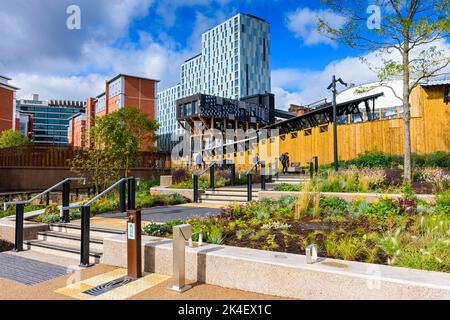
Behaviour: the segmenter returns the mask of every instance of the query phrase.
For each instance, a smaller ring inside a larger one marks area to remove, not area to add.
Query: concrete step
[[[90,231],[90,237],[95,238],[102,239],[106,237],[109,237],[117,235],[122,235],[127,232],[123,230],[95,227],[91,226]],[[81,235],[81,225],[69,223],[68,224],[60,223],[50,224],[50,231],[52,231],[70,234],[76,234]]]
[[[200,197],[202,199],[208,199],[212,200],[213,199],[217,199],[221,200],[222,199],[230,201],[237,200],[245,200],[247,199],[247,195],[246,193],[244,194],[235,195],[223,194],[205,194]],[[257,197],[257,195],[253,194],[252,193],[253,198]]]
[[[229,199],[199,199],[200,203],[215,204],[225,205],[230,204],[234,202],[239,203],[246,203],[248,202],[246,198],[244,199],[235,200]],[[258,198],[253,197],[252,200],[258,200]]]
[[[246,189],[242,191],[224,191],[220,190],[210,191],[205,192],[202,196],[207,195],[221,195],[234,196],[238,196],[247,195],[247,191]],[[252,195],[257,196],[259,191],[252,190]]]
[[[62,232],[50,231],[44,231],[42,232],[38,232],[38,240],[43,240],[62,245],[67,245],[75,247],[80,245],[81,241],[81,235],[79,234]],[[98,238],[94,238],[90,235],[90,248],[97,251],[102,252],[103,250],[103,239]]]
[[[80,248],[80,243],[78,246],[66,245],[59,244],[44,240],[29,240],[24,242],[24,247],[28,249],[28,250],[60,256],[79,260],[81,251]],[[103,252],[96,250],[91,249],[89,254],[90,258],[90,263],[101,263]]]

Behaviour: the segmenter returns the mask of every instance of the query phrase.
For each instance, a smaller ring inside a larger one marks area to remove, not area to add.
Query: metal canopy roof
[[[262,129],[279,129],[279,133],[282,134],[314,127],[332,122],[333,112],[332,103],[327,103],[322,106],[304,115],[290,119],[266,126]],[[364,102],[364,112],[374,112],[375,104],[375,99],[383,95],[383,93],[379,93],[338,104],[337,105],[337,116],[362,113],[361,112],[359,105]],[[372,106],[368,105],[371,100],[372,102]]]

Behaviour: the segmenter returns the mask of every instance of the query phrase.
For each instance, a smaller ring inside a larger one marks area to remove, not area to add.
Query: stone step
[[[95,238],[102,239],[106,237],[109,237],[117,235],[122,235],[127,232],[124,230],[104,228],[95,227],[91,226],[90,231],[90,237]],[[50,224],[50,231],[52,231],[70,234],[76,234],[81,235],[81,225],[77,224],[67,223],[69,224],[59,223]]]
[[[215,204],[220,204],[225,206],[232,203],[236,202],[237,203],[248,203],[247,199],[243,200],[243,199],[236,200],[228,199],[199,199],[200,203]],[[252,200],[258,200],[258,198],[253,197]]]
[[[28,250],[55,255],[55,254],[62,257],[73,258],[79,260],[81,252],[80,245],[76,246],[68,245],[64,245],[44,240],[29,240],[24,242],[24,247],[28,249]],[[90,258],[90,263],[101,263],[103,252],[96,250],[91,249],[89,254]]]
[[[62,232],[48,231],[44,231],[42,232],[38,232],[38,240],[43,240],[58,244],[71,246],[75,247],[80,245],[81,241],[81,235],[79,234]],[[90,235],[90,249],[95,250],[102,252],[103,250],[103,239],[98,238],[94,238]]]
[[[214,200],[213,199],[232,201],[237,200],[237,201],[241,200],[246,201],[247,197],[247,194],[234,195],[224,194],[205,194],[200,197],[202,199]],[[252,193],[253,198],[257,198],[257,195],[253,194]]]
[[[242,191],[224,191],[222,190],[208,191],[201,195],[203,196],[206,195],[219,195],[234,196],[238,196],[247,195],[247,191],[246,189]],[[252,194],[253,196],[257,196],[259,191],[256,191],[252,190]]]

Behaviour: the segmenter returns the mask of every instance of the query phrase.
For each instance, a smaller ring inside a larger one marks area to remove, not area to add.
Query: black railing
[[[247,176],[247,201],[252,201],[252,192],[253,176],[251,172],[260,165],[261,165],[260,176],[261,174],[261,190],[266,190],[265,171],[265,162],[260,160],[257,161],[257,162],[253,164],[251,168],[247,171],[245,175]]]
[[[86,182],[86,178],[65,178],[65,179],[33,197],[29,197],[26,201],[22,201],[4,202],[4,210],[6,211],[8,206],[12,205],[16,205],[15,224],[15,238],[14,251],[23,251],[23,236],[24,214],[25,205],[30,203],[35,200],[45,195],[47,195],[46,201],[49,202],[48,194],[53,190],[62,185],[62,208],[69,205],[70,195],[70,182],[76,180],[82,180],[84,185]],[[69,210],[61,210],[61,222],[66,223],[70,221],[69,214]]]
[[[117,187],[119,187],[119,207],[122,212],[126,212],[125,207],[129,210],[135,210],[135,205],[136,183],[138,179],[131,177],[126,178],[122,178],[100,193],[84,204],[82,205],[61,207],[61,210],[81,209],[81,223],[80,266],[83,267],[87,267],[91,266],[89,261],[90,249],[90,205],[106,194],[110,192]],[[128,207],[125,203],[125,194],[128,194]],[[126,184],[128,184],[128,193],[126,193],[125,188]]]
[[[310,161],[309,164],[309,168],[310,178],[313,179],[314,173],[317,177],[318,176],[319,164],[318,160],[318,156],[313,156]]]
[[[196,173],[194,170],[193,177],[193,187],[194,197],[193,202],[198,204],[199,200],[199,177],[205,173],[209,170],[210,178],[210,189],[214,190],[215,182],[215,168],[216,164],[213,160],[208,167],[199,173]]]

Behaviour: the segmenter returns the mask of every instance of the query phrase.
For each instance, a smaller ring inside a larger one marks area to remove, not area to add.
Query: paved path
[[[61,266],[17,256],[5,253],[0,253],[0,278],[2,278],[28,285],[32,285],[52,279],[67,274],[67,269]]]
[[[220,213],[220,209],[216,208],[201,207],[187,206],[177,205],[179,206],[161,206],[145,209],[142,210],[142,221],[146,221],[165,222],[169,220],[178,219],[186,220],[188,218],[195,215],[202,216],[206,216],[207,214],[216,215]],[[108,213],[106,214],[97,215],[97,217],[110,218],[126,219],[126,214],[122,213]]]

